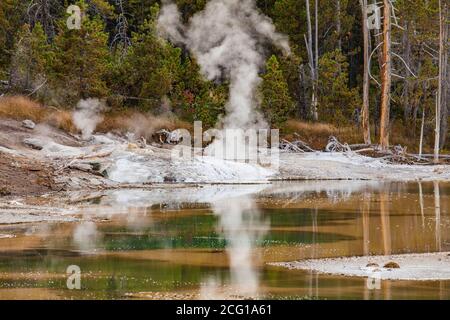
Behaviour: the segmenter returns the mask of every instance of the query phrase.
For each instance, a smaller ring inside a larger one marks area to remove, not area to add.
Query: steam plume
[[[77,109],[73,114],[72,118],[75,126],[81,131],[83,140],[89,139],[96,128],[97,124],[101,122],[103,119],[101,112],[105,110],[105,106],[100,100],[96,99],[87,99],[85,100],[80,100],[77,105]]]
[[[276,32],[271,20],[259,12],[253,0],[210,0],[204,10],[195,14],[185,26],[181,21],[181,16],[176,5],[169,1],[164,1],[158,22],[159,30],[162,36],[177,44],[185,45],[196,57],[200,65],[202,74],[210,80],[219,80],[226,78],[230,80],[230,98],[226,106],[227,113],[223,121],[223,127],[230,128],[266,127],[262,117],[256,109],[255,90],[260,81],[258,73],[264,63],[264,44],[271,43],[279,47],[287,54],[289,53],[289,45],[286,37]]]

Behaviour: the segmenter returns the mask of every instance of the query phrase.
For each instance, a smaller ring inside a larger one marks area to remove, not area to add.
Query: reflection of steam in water
[[[73,233],[73,240],[74,244],[78,247],[80,251],[88,252],[92,252],[97,250],[98,244],[99,240],[100,242],[101,235],[97,228],[96,224],[93,222],[84,222],[76,226]]]
[[[256,242],[264,236],[269,230],[269,221],[263,220],[255,204],[253,199],[248,196],[239,197],[239,198],[224,200],[213,203],[214,212],[219,218],[219,222],[218,229],[224,236],[226,240],[230,266],[231,286],[233,294],[241,296],[250,296],[255,297],[259,292],[259,276],[256,266],[259,258],[253,251]],[[219,292],[219,280],[212,278],[208,278],[206,284],[202,286],[201,291],[202,298],[213,299],[223,298],[223,294]]]

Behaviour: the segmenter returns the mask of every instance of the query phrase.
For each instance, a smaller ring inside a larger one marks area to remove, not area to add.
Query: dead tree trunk
[[[441,126],[441,120],[442,100],[443,85],[444,57],[445,46],[444,41],[444,23],[445,23],[443,11],[442,1],[439,0],[439,58],[439,77],[437,94],[436,109],[436,120],[435,135],[434,158],[434,162],[437,163],[439,162],[439,157],[441,138],[440,140]]]
[[[312,88],[311,109],[313,120],[316,121],[318,120],[317,99],[317,67],[317,61],[315,61],[313,51],[313,38],[311,18],[310,8],[310,4],[309,0],[306,0],[307,23],[308,29],[308,40],[305,39],[306,44],[308,53],[309,63],[310,68],[311,72]],[[316,20],[317,22],[317,15]]]
[[[419,157],[422,157],[423,151],[423,138],[424,134],[425,116],[425,109],[423,106],[422,115],[421,127],[420,136],[419,153]]]
[[[365,144],[371,144],[370,126],[369,115],[369,87],[370,89],[369,70],[369,33],[367,13],[367,0],[360,0],[361,7],[362,11],[362,19],[364,43],[364,64],[363,87],[363,94],[362,119],[362,126]]]
[[[386,149],[389,147],[390,115],[390,104],[391,74],[391,5],[390,0],[384,0],[383,34],[383,62],[381,70],[381,78],[382,82],[381,95],[381,108],[380,131],[380,145],[382,149]]]
[[[442,108],[441,112],[442,114],[440,140],[440,145],[441,149],[445,148],[448,132],[448,127],[449,105],[448,107],[449,99],[449,91],[450,75],[448,65],[448,50],[449,52],[448,45],[444,47],[443,60],[443,69],[442,74],[443,78],[442,97],[441,95],[442,103]],[[446,23],[448,17],[449,11],[448,4],[444,2],[443,15],[444,24],[443,37],[444,44],[448,41],[450,24]]]
[[[410,97],[412,84],[407,70],[406,69],[405,75],[403,91],[402,95],[403,99],[404,117],[404,122],[407,123],[411,118],[412,110],[412,106]],[[405,27],[402,33],[402,43],[404,50],[404,58],[407,65],[411,65],[411,43],[409,35],[410,29],[410,24],[408,21],[405,23]],[[416,126],[412,126],[412,130],[414,130]]]
[[[336,11],[337,9],[336,18],[336,30],[338,38],[338,49],[341,53],[342,51],[342,40],[341,35],[342,31],[341,12],[341,2],[340,0],[336,0]]]
[[[314,104],[314,108],[315,112],[314,121],[318,121],[318,90],[319,70],[319,44],[318,46],[319,41],[318,14],[318,4],[319,0],[315,0],[315,85]]]

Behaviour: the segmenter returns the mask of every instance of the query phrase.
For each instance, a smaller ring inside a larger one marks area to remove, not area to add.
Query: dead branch
[[[328,143],[324,150],[327,152],[353,152],[347,143],[343,144],[339,142],[337,138],[333,136],[331,136],[328,141]]]
[[[280,149],[289,152],[300,153],[304,153],[306,152],[296,145],[288,141],[283,139],[280,144]]]

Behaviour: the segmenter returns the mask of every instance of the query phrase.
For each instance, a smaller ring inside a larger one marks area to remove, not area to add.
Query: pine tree
[[[339,124],[348,123],[354,118],[356,112],[361,105],[361,101],[357,88],[351,89],[348,85],[348,64],[345,57],[339,50],[337,50],[323,55],[319,62],[320,67],[319,78],[319,87],[321,90],[319,101],[319,113],[321,116],[321,120]]]
[[[104,24],[101,18],[98,16],[91,17],[87,15],[83,15],[81,28],[70,30],[64,25],[61,26],[61,31],[55,38],[55,53],[51,68],[51,85],[57,93],[57,99],[60,99],[59,103],[73,105],[80,99],[85,99],[91,97],[105,97],[109,92],[106,82],[106,78],[109,71],[110,63],[110,57],[108,47],[108,35],[104,30]],[[83,1],[78,3],[84,13],[86,6]]]
[[[181,50],[172,46],[166,41],[157,37],[156,26],[156,20],[159,10],[158,4],[152,7],[152,17],[141,26],[139,33],[134,33],[132,40],[133,45],[130,49],[128,54],[122,62],[117,62],[114,69],[112,80],[115,84],[113,86],[116,92],[125,97],[131,98],[135,101],[140,101],[140,106],[146,109],[154,109],[160,105],[162,98],[169,95],[180,75],[181,63]]]
[[[47,38],[40,23],[37,23],[31,31],[30,26],[26,24],[23,26],[17,35],[16,42],[13,53],[11,69],[11,86],[16,92],[25,93],[33,93],[44,85],[46,81],[46,66],[51,55],[50,46],[47,42]]]
[[[266,68],[266,72],[263,77],[263,82],[261,86],[262,100],[261,107],[267,119],[271,124],[279,126],[288,119],[289,114],[294,110],[295,106],[290,96],[287,82],[280,68],[280,66],[276,56],[272,55],[270,59],[267,61]]]
[[[1,0],[0,3],[0,81],[8,82],[10,65],[11,55],[15,41],[15,37],[23,22],[22,18],[24,14],[27,3],[21,0]]]

